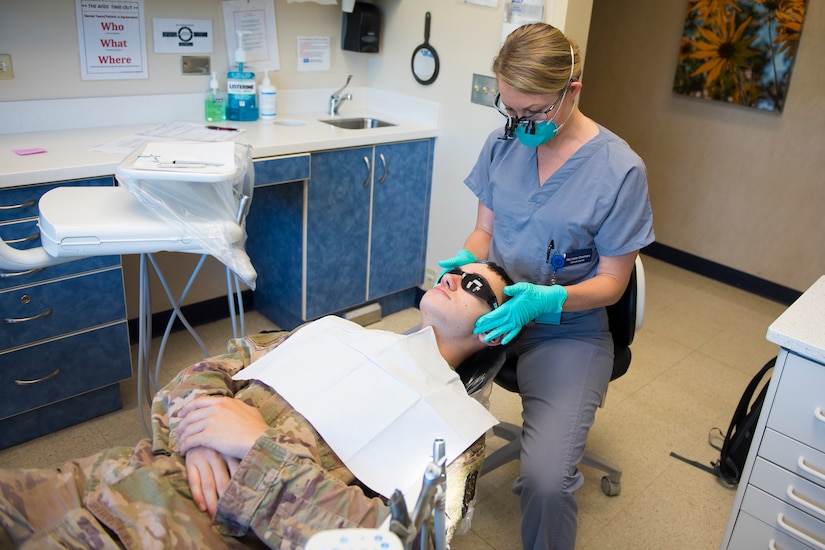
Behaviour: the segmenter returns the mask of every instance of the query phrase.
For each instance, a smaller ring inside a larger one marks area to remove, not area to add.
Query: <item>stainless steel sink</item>
[[[344,129],[364,129],[394,126],[397,124],[370,117],[358,117],[354,118],[348,118],[322,120],[320,121]]]

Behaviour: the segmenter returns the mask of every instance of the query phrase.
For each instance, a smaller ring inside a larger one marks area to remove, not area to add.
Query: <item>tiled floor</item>
[[[724,530],[734,495],[711,475],[670,457],[671,451],[706,464],[715,459],[717,453],[707,444],[708,431],[714,427],[726,428],[742,390],[758,368],[778,350],[765,340],[766,327],[784,310],[783,306],[646,257],[647,292],[644,326],[632,346],[633,361],[629,372],[610,386],[605,407],[599,411],[587,448],[620,464],[624,470],[621,495],[609,498],[600,491],[600,473],[584,467],[585,485],[577,494],[580,505],[580,524],[577,547],[581,550],[661,549],[687,547],[701,549],[717,548]],[[138,414],[135,382],[123,382],[124,410],[0,452],[0,467],[44,467],[115,445],[132,445],[143,433]],[[453,539],[452,550],[512,550],[520,547],[518,502],[509,487],[517,473],[518,463],[509,464],[482,478],[471,532]],[[198,359],[201,353],[187,333],[175,333],[165,355],[163,380],[168,380],[173,371]],[[519,398],[496,387],[492,397],[492,411],[501,421],[520,422]],[[221,352],[229,330],[228,321],[203,326],[197,329],[215,355]],[[420,322],[415,309],[386,317],[375,327],[402,331]],[[246,333],[273,327],[266,319],[254,312],[247,313]]]

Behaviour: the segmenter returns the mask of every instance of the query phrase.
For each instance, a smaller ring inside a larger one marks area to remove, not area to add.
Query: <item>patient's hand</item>
[[[268,427],[259,410],[237,399],[219,396],[200,396],[181,408],[182,419],[178,427],[178,437],[180,452],[186,456],[189,451],[198,447],[207,447],[229,457],[243,459],[260,436]]]
[[[199,447],[188,451],[185,461],[189,485],[195,503],[201,511],[208,511],[214,519],[216,513],[218,501],[225,491],[230,481],[231,476],[237,468],[238,460],[230,457],[228,462],[216,451],[203,447]]]

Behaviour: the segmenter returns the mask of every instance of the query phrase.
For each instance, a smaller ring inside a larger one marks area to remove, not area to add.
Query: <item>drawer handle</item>
[[[369,158],[366,156],[364,156],[363,159],[366,165],[367,174],[362,186],[364,188],[368,187],[371,177],[371,167]]]
[[[383,184],[386,180],[388,174],[387,167],[387,162],[385,157],[383,153],[382,152],[379,156],[381,161],[382,161],[383,171],[382,175],[378,183]]]
[[[47,309],[38,314],[29,317],[21,318],[6,318],[2,321],[7,324],[12,324],[28,322],[43,318],[51,314],[53,309],[48,308]]]
[[[0,279],[16,277],[28,275],[42,270],[45,268],[40,267],[18,272],[0,272]]]
[[[789,485],[786,492],[789,499],[796,503],[803,508],[821,516],[825,516],[825,507],[819,503],[807,497],[797,494],[793,486]]]
[[[52,372],[46,376],[38,379],[32,380],[20,380],[18,379],[14,380],[14,384],[21,386],[24,386],[36,384],[43,382],[55,377],[59,374],[60,370],[59,367]]]
[[[6,244],[18,244],[32,241],[36,240],[40,237],[40,233],[38,232],[22,238],[6,240]]]
[[[825,413],[823,413],[823,411],[821,407],[816,407],[814,414],[815,418],[821,422],[825,423]]]
[[[797,466],[805,472],[825,482],[825,474],[818,468],[814,466],[806,464],[804,456],[800,456],[797,461]]]
[[[35,199],[20,204],[14,205],[8,205],[0,206],[0,211],[12,210],[25,208],[33,206],[37,204],[37,200]]]
[[[822,550],[825,550],[825,542],[818,539],[803,531],[785,520],[784,514],[780,513],[777,517],[777,522],[779,527],[792,535],[805,541],[809,544]]]

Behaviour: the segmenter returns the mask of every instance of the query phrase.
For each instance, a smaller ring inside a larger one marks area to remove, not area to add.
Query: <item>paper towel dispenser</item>
[[[342,49],[352,51],[366,53],[377,53],[379,49],[381,14],[379,9],[375,5],[362,2],[356,2],[351,13],[343,12],[342,27]]]

